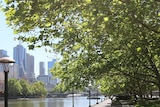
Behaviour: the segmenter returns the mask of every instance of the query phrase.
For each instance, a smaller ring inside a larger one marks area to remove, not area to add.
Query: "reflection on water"
[[[8,107],[72,107],[72,97],[67,97],[69,98],[47,98],[35,99],[19,100],[9,100]],[[88,97],[74,97],[74,107],[87,107],[89,106],[89,102],[87,98]],[[91,100],[91,105],[92,105],[96,104],[97,100]],[[4,105],[3,101],[0,101],[0,107],[4,107]],[[100,102],[100,100],[97,101]]]

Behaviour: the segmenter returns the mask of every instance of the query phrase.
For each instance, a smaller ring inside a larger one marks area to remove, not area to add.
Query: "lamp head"
[[[15,63],[15,60],[12,59],[8,57],[4,57],[0,58],[0,64],[1,62],[4,67],[4,71],[8,71],[9,69],[9,64],[11,63]]]
[[[0,59],[0,63],[15,63],[15,60],[12,59],[8,57],[3,57],[1,58]]]

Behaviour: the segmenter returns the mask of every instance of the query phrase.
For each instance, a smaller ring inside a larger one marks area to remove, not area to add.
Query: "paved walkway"
[[[122,102],[121,103],[119,102],[116,103],[115,101],[113,105],[112,100],[108,99],[104,100],[106,101],[101,102],[98,104],[93,105],[90,107],[135,107],[132,105],[128,105]]]
[[[101,102],[98,104],[93,105],[90,107],[111,107],[111,105],[112,101],[109,99],[104,100],[106,101]]]

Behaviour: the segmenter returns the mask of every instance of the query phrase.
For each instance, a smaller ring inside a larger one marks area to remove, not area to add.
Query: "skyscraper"
[[[45,71],[44,62],[40,62],[39,64],[40,70],[39,68],[40,72],[39,71],[40,75],[39,73],[40,76],[45,75]]]
[[[50,70],[54,65],[56,61],[56,59],[52,59],[52,61],[49,61],[48,64],[48,71],[50,71]]]
[[[27,75],[26,75],[28,80],[31,82],[34,81],[35,77],[34,68],[34,56],[27,53],[26,56],[26,63],[27,63],[26,67],[26,71]]]
[[[5,50],[0,50],[0,58],[3,57],[7,57],[8,55],[7,56],[7,51]],[[3,71],[3,67],[0,63],[0,71]]]
[[[52,61],[49,61],[48,64],[48,74],[51,79],[50,80],[50,84],[56,85],[58,82],[58,78],[54,78],[54,77],[51,72],[50,70],[54,65],[56,61],[56,59],[52,59]]]
[[[5,50],[0,50],[0,58],[3,57],[7,57],[8,55],[7,56],[7,51]]]
[[[13,57],[16,62],[17,65],[18,63],[19,69],[19,78],[26,78],[26,49],[21,45],[16,45],[18,46],[14,47],[13,53]]]

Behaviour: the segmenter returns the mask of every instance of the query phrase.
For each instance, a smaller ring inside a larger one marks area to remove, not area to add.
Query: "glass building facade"
[[[19,68],[18,66],[19,70],[19,78],[26,78],[26,64],[27,66],[26,61],[26,49],[21,45],[16,45],[18,46],[14,47],[13,52],[13,57],[16,62],[16,64],[18,64]]]

